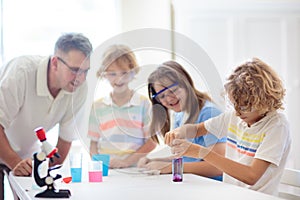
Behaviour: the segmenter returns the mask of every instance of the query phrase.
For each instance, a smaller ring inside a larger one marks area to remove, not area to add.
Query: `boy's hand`
[[[203,158],[208,154],[210,150],[209,149],[204,147],[197,144],[192,143],[184,139],[174,139],[171,148],[172,153],[173,153],[177,156],[186,156],[196,158]]]
[[[113,169],[124,168],[126,168],[130,166],[126,161],[120,159],[115,158],[111,159],[110,164],[110,165],[109,167]]]
[[[166,133],[165,138],[165,143],[170,146],[172,146],[172,143],[174,139],[178,139],[193,138],[197,135],[197,126],[194,124],[186,124],[184,125]]]
[[[185,139],[175,139],[172,141],[171,148],[171,152],[177,156],[189,156],[190,152],[189,151],[190,146],[193,145],[193,144]]]

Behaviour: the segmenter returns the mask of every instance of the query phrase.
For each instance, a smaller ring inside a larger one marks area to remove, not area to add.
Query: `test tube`
[[[173,182],[182,182],[183,180],[183,161],[181,156],[180,158],[176,158],[172,160],[172,170],[173,178]]]

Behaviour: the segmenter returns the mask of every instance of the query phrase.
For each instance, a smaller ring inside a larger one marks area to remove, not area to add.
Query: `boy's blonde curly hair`
[[[250,112],[256,110],[262,114],[279,109],[283,109],[283,99],[285,95],[285,89],[283,88],[282,81],[274,70],[264,62],[257,58],[253,58],[252,61],[249,61],[237,67],[231,75],[229,76],[228,81],[225,85],[225,90],[230,100],[233,104],[236,111],[240,113],[241,112]]]

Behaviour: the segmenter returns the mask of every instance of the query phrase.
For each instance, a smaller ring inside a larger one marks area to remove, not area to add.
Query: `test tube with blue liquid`
[[[70,156],[70,165],[72,180],[72,182],[81,182],[82,172],[82,154],[80,153],[71,153]]]
[[[181,156],[180,158],[176,158],[172,160],[172,168],[173,182],[182,182],[183,180],[183,159]]]

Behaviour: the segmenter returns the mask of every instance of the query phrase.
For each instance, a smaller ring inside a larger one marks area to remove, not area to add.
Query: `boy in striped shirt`
[[[90,145],[90,152],[91,156],[98,153],[105,154],[110,154],[110,168],[123,168],[135,166],[138,160],[154,149],[156,145],[151,138],[148,132],[148,124],[150,121],[150,103],[147,97],[140,94],[129,88],[129,83],[139,71],[135,56],[131,49],[124,45],[111,45],[103,55],[102,67],[98,71],[97,76],[107,79],[112,87],[112,92],[107,96],[98,100],[93,103],[90,115],[88,136],[91,140]]]
[[[273,195],[278,195],[278,187],[287,159],[291,142],[288,122],[285,116],[277,110],[282,109],[285,90],[279,77],[267,64],[256,58],[251,61],[247,62],[236,68],[233,73],[229,76],[228,81],[225,85],[225,90],[234,110],[227,112],[196,125],[189,124],[169,132],[165,138],[165,142],[171,146],[174,154],[183,155],[202,158],[224,172],[223,181],[229,183]],[[227,144],[225,157],[217,154],[209,149],[199,145],[189,143],[189,142],[183,138],[187,138],[205,135],[207,131],[220,137],[227,136]]]

